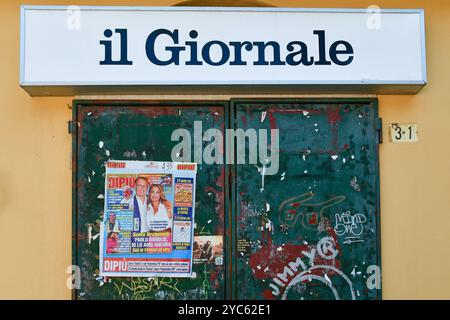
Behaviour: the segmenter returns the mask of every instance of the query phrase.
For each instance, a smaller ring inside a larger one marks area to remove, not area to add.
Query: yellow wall
[[[426,17],[428,70],[429,84],[416,96],[379,96],[380,114],[384,120],[385,140],[380,149],[381,171],[381,191],[383,294],[385,299],[450,299],[450,160],[450,144],[448,126],[450,119],[450,0],[379,0],[375,1],[357,0],[266,1],[279,7],[366,7],[374,2],[383,8],[424,8]],[[19,87],[19,8],[22,2],[7,0],[0,3],[0,93],[0,298],[53,299],[69,299],[72,295],[66,287],[66,269],[71,263],[71,172],[70,165],[71,139],[67,132],[67,122],[72,116],[67,106],[73,97],[32,98]],[[412,144],[394,144],[389,142],[387,124],[393,122],[416,122],[419,126],[420,142]],[[170,5],[178,1],[110,1],[95,1],[97,5]],[[93,5],[88,1],[30,1],[25,4]]]

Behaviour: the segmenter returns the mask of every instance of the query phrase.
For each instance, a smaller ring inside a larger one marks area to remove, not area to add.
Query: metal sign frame
[[[236,94],[253,93],[257,94],[298,93],[334,93],[417,94],[427,83],[426,51],[425,30],[425,15],[423,9],[380,9],[380,14],[391,13],[420,14],[421,24],[420,29],[421,43],[422,79],[415,81],[406,80],[390,81],[371,80],[349,81],[279,81],[275,83],[270,81],[220,81],[220,83],[194,83],[184,82],[167,84],[163,83],[152,84],[148,83],[128,83],[117,81],[110,83],[91,81],[74,82],[69,84],[61,82],[31,82],[25,80],[25,11],[30,10],[59,10],[66,9],[66,6],[45,6],[23,5],[21,9],[20,56],[20,85],[32,96],[61,96],[87,94],[153,94],[157,93],[172,94],[188,94],[200,90],[206,94]],[[292,12],[325,13],[368,13],[367,9],[333,8],[261,8],[237,7],[233,8],[227,7],[150,7],[142,6],[138,7],[120,6],[80,6],[82,10],[94,11],[98,10],[107,11],[174,11],[187,12],[191,11],[210,12]]]

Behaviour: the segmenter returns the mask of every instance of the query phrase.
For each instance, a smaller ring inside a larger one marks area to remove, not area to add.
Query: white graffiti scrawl
[[[367,218],[363,214],[359,213],[352,215],[350,211],[347,211],[341,214],[335,214],[335,218],[336,224],[334,230],[337,235],[345,238],[343,244],[348,244],[360,242],[365,242],[361,238],[364,228],[363,224],[367,222]]]

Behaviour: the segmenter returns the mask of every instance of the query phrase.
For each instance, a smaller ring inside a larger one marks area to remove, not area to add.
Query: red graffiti
[[[283,273],[284,269],[290,262],[294,261],[299,257],[304,261],[305,265],[310,266],[309,258],[303,252],[311,253],[311,252],[315,251],[313,262],[314,265],[331,265],[339,268],[340,264],[337,259],[329,260],[322,258],[317,252],[315,246],[307,245],[297,245],[290,243],[288,243],[283,246],[278,247],[273,245],[269,247],[264,247],[252,254],[249,260],[249,265],[254,272],[255,279],[269,279],[275,277],[280,273]],[[329,272],[331,277],[333,272]]]
[[[278,290],[282,292],[290,281],[296,277],[299,273],[303,272],[313,266],[320,265],[328,265],[340,269],[340,261],[337,259],[340,254],[340,249],[335,232],[326,222],[325,227],[326,235],[314,245],[308,244],[300,245],[289,243],[279,246],[273,245],[271,237],[267,242],[268,233],[263,231],[262,237],[262,248],[252,254],[249,259],[248,263],[253,272],[256,279],[273,281],[272,286],[279,283]],[[267,289],[262,292],[264,299],[275,299],[271,289]],[[323,268],[318,268],[309,271],[311,275],[323,276]],[[330,278],[334,276],[336,272],[332,270],[327,270],[326,273]],[[335,248],[329,251],[329,246],[324,243],[333,243]]]
[[[339,108],[329,107],[327,113],[328,121],[331,125],[335,125],[336,124],[342,120],[342,118],[340,115]]]
[[[247,119],[245,115],[243,115],[242,117],[241,115],[241,120],[243,124],[243,127],[246,128],[247,126]]]
[[[317,223],[317,213],[315,212],[313,212],[309,221],[309,224],[312,225],[316,225]]]
[[[263,295],[264,299],[269,300],[273,300],[276,298],[273,295],[271,290],[269,289],[267,289],[262,292],[262,297]]]

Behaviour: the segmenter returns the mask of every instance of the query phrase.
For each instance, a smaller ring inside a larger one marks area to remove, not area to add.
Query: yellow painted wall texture
[[[383,293],[384,299],[450,299],[450,141],[449,137],[450,105],[450,1],[446,0],[335,0],[283,1],[266,1],[278,7],[346,7],[365,8],[373,3],[383,8],[424,8],[426,17],[428,73],[429,83],[418,95],[404,96],[379,96],[380,114],[384,121],[384,142],[380,147],[381,183],[381,214]],[[19,16],[21,1],[4,0],[0,5],[0,117],[0,299],[70,299],[71,293],[66,286],[66,269],[71,263],[71,138],[67,131],[67,122],[72,117],[68,106],[74,97],[54,97],[32,98],[19,87]],[[419,124],[419,143],[395,144],[389,142],[387,124],[393,122],[414,122]],[[95,1],[95,5],[172,5],[178,1],[108,1]],[[54,5],[92,5],[91,1],[43,1],[29,0],[25,4]]]

